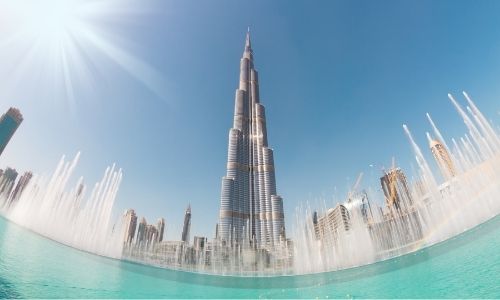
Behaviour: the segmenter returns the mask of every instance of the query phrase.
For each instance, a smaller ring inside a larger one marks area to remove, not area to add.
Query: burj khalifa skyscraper
[[[266,125],[265,108],[260,102],[258,74],[254,67],[253,55],[249,32],[247,32],[244,51],[240,63],[240,77],[239,86],[236,90],[233,128],[229,132],[229,140],[226,176],[222,180],[218,233],[218,238],[232,245],[240,245],[247,242],[254,248],[272,248],[286,239],[283,206],[283,200],[276,192],[275,172],[273,151],[268,145]]]

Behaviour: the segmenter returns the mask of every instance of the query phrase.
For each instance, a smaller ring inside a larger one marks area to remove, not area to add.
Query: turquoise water
[[[450,297],[454,298],[481,297],[500,298],[500,216],[492,220],[458,237],[413,254],[368,266],[337,272],[323,274],[273,278],[239,278],[201,275],[160,269],[101,257],[70,248],[47,239],[0,218],[0,297],[7,298],[25,297],[64,298],[228,298],[246,297],[255,298],[388,298],[412,298],[416,297],[433,298]]]

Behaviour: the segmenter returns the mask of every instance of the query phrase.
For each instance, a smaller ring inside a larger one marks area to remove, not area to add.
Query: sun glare
[[[99,69],[101,64],[95,62],[103,58],[109,60],[163,99],[163,77],[147,63],[126,50],[127,46],[122,36],[118,39],[113,33],[113,27],[103,26],[108,17],[112,17],[115,22],[125,21],[133,16],[134,9],[130,1],[70,0],[0,0],[0,54],[5,66],[10,68],[12,72],[0,70],[0,74],[14,87],[29,81],[35,82],[45,90],[52,89],[53,94],[61,94],[71,103],[75,102],[76,95],[75,89],[79,87],[88,90],[95,77],[95,67],[100,74],[106,74],[108,70]],[[129,6],[130,15],[115,16],[116,11],[122,11]],[[39,74],[40,78],[32,78],[33,74]]]
[[[21,33],[26,34],[33,38],[38,42],[51,43],[59,43],[63,39],[67,38],[67,34],[74,30],[74,26],[78,24],[78,10],[82,5],[82,1],[68,0],[54,0],[44,1],[16,0],[8,3],[12,21],[14,21]]]

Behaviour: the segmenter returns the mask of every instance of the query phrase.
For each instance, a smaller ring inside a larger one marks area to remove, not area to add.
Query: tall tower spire
[[[253,66],[253,52],[251,46],[249,29],[246,34],[245,47],[240,63],[240,75],[239,86],[236,92],[233,126],[230,130],[229,135],[227,170],[226,176],[222,179],[221,202],[219,218],[219,238],[233,245],[241,245],[246,237],[255,248],[268,248],[275,245],[285,238],[285,230],[282,198],[277,195],[274,168],[273,150],[268,147],[266,122],[264,106],[260,103],[258,73]]]
[[[241,59],[245,58],[249,59],[251,66],[252,70],[253,68],[253,52],[251,47],[250,28],[249,26],[246,34],[245,43],[245,45],[243,54],[243,58]]]
[[[246,36],[245,46],[245,50],[247,50],[247,49],[251,51],[251,45],[250,32],[250,28],[248,25]]]

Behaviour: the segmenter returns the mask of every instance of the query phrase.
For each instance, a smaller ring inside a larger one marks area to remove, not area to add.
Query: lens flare
[[[135,17],[139,17],[139,12],[144,12],[144,7],[136,7],[137,3],[128,1],[70,0],[50,0],[46,1],[26,0],[14,0],[12,1],[0,1],[0,57],[3,67],[0,71],[0,78],[9,87],[14,90],[27,85],[35,86],[36,93],[61,96],[72,104],[78,97],[79,92],[91,90],[94,85],[98,84],[96,77],[109,74],[115,70],[109,68],[110,65],[121,71],[125,71],[134,79],[138,81],[160,98],[165,99],[165,80],[161,74],[138,56],[128,51],[131,43],[115,32],[113,22],[127,22]],[[102,64],[103,58],[112,64]]]

